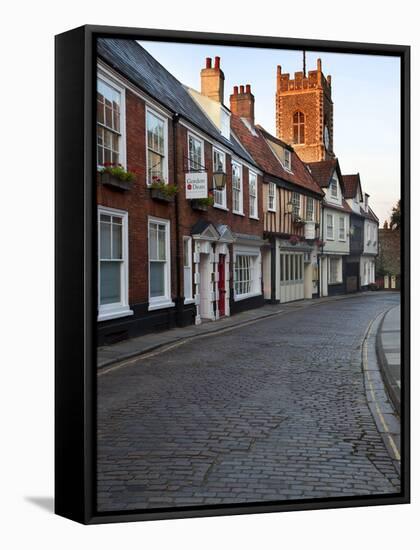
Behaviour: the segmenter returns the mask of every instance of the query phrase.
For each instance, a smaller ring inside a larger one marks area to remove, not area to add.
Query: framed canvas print
[[[83,523],[93,523],[409,503],[409,46],[400,46],[124,28],[85,26],[56,36],[56,513]]]

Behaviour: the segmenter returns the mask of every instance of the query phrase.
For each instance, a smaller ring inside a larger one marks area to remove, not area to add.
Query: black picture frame
[[[56,66],[55,89],[56,134],[55,169],[55,382],[55,513],[64,517],[86,524],[241,514],[410,503],[410,229],[410,46],[284,38],[86,25],[55,37],[55,62]],[[280,48],[399,57],[401,64],[401,186],[402,210],[401,247],[402,276],[401,281],[403,343],[402,347],[401,446],[402,452],[401,475],[401,493],[395,495],[316,499],[226,506],[220,505],[113,513],[97,513],[95,502],[96,349],[95,345],[97,280],[96,267],[96,212],[94,150],[95,145],[94,124],[95,113],[93,92],[96,73],[95,43],[96,37],[111,37],[204,44],[243,46],[261,48]]]

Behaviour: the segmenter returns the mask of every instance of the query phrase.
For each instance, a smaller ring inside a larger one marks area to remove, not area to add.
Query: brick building
[[[134,40],[98,39],[98,171],[107,162],[117,163],[135,174],[135,182],[129,185],[107,180],[98,173],[97,197],[98,211],[98,344],[106,343],[156,330],[210,320],[263,304],[261,254],[263,244],[262,171],[230,131],[230,111],[223,104],[223,76],[218,58],[214,67],[209,59],[201,75],[201,91],[188,90]],[[186,200],[186,178],[192,174],[207,182],[208,192],[215,202]],[[225,173],[226,184],[223,190],[214,189],[214,172]],[[172,197],[158,187],[162,183],[176,191]],[[210,115],[202,108],[205,103]]]
[[[343,176],[333,148],[333,109],[331,76],[323,76],[321,59],[317,59],[317,70],[308,71],[308,76],[302,72],[296,72],[292,80],[289,74],[283,74],[279,65],[277,69],[276,112],[277,136],[290,144],[309,168],[312,174],[325,193],[322,205],[321,239],[324,243],[321,251],[320,294],[324,296],[364,289],[375,280],[375,257],[377,253],[377,230],[378,220],[368,203],[369,195],[362,193],[359,176],[355,175]]]
[[[233,94],[229,97],[232,114],[232,128],[236,135],[264,172],[262,201],[264,214],[264,234],[269,244],[263,251],[264,297],[272,303],[293,301],[306,298],[310,299],[318,293],[318,261],[322,191],[292,147],[265,131],[261,126],[255,125],[254,114],[254,97],[251,91],[251,86],[234,86]]]

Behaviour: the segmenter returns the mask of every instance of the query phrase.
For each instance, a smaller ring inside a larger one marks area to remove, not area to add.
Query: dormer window
[[[291,153],[288,149],[284,149],[284,165],[285,169],[291,171]]]
[[[299,111],[294,113],[293,118],[293,140],[295,144],[301,144],[305,143],[305,115]]]
[[[331,196],[335,198],[338,198],[338,183],[336,179],[332,177],[330,186],[331,192]]]

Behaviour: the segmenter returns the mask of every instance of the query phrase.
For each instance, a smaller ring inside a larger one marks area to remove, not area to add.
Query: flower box
[[[174,196],[173,194],[171,195],[167,193],[161,189],[157,188],[151,188],[151,197],[156,200],[163,202],[171,203],[174,202]]]
[[[109,172],[105,171],[100,173],[100,180],[101,184],[116,188],[120,190],[127,191],[131,189],[133,185],[133,180],[129,181],[123,180],[112,174]]]
[[[199,199],[192,199],[191,202],[191,207],[195,210],[204,211],[208,211],[208,207],[209,205],[199,201],[201,200]]]

